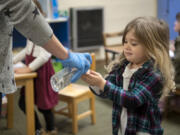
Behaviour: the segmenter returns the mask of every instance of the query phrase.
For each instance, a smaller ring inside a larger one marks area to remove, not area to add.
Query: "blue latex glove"
[[[77,68],[77,70],[73,76],[72,75],[71,82],[73,83],[78,80],[81,76],[81,75],[86,73],[90,67],[91,63],[92,63],[92,59],[89,53],[74,53],[69,51],[69,56],[68,58],[64,60],[60,60],[61,64],[62,62],[63,67]]]

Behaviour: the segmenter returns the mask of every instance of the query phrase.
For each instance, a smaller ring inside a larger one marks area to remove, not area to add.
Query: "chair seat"
[[[88,92],[89,91],[90,91],[88,86],[77,84],[72,84],[68,85],[68,86],[61,90],[60,89],[59,95],[67,96],[68,97],[75,98],[80,96]]]

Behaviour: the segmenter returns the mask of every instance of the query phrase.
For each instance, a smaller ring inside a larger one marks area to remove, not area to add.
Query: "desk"
[[[25,86],[25,91],[26,89],[25,95],[26,111],[27,134],[28,135],[35,135],[35,130],[34,107],[34,93],[33,86],[34,88],[33,79],[38,76],[37,75],[36,73],[29,73],[25,74],[15,74],[15,79],[17,87],[18,86]],[[13,111],[13,93],[11,94],[7,94],[8,103],[7,106],[7,123],[7,127],[9,128],[13,128],[13,120],[14,116]]]

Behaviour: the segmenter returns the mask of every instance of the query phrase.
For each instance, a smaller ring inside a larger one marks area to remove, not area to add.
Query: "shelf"
[[[59,17],[61,18],[54,19],[50,18],[46,18],[46,21],[49,23],[56,23],[61,22],[65,22],[69,19],[66,17]]]
[[[45,18],[45,20],[48,22],[57,38],[62,42],[62,44],[68,48],[69,48],[70,44],[69,35],[69,23],[68,25],[69,18],[67,17],[60,17],[56,19],[49,18]],[[14,48],[21,47],[25,47],[26,43],[26,38],[19,33],[18,31],[14,30],[13,35],[13,46]]]

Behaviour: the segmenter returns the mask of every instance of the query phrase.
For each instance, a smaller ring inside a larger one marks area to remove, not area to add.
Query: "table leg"
[[[74,99],[72,106],[72,113],[73,111],[72,116],[72,124],[73,134],[77,134],[78,130],[78,125],[77,112],[77,103]]]
[[[8,129],[13,128],[13,124],[14,114],[14,108],[13,110],[14,106],[13,103],[14,105],[13,100],[14,100],[13,96],[14,98],[13,94],[7,94],[7,127]]]
[[[27,116],[26,115],[27,123],[27,135],[35,135],[35,124],[34,109],[34,92],[33,79],[30,79],[26,81],[25,89],[26,93],[25,91],[26,106],[26,110]]]

